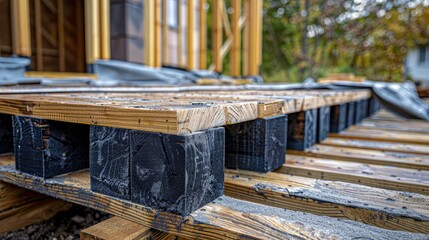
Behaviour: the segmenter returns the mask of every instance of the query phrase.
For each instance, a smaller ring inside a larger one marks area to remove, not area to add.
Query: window
[[[177,28],[178,26],[178,1],[176,0],[167,0],[167,22],[169,27]]]
[[[427,46],[423,46],[419,47],[419,64],[429,64],[429,47]]]

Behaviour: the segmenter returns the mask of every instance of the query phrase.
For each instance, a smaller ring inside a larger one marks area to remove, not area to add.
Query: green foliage
[[[421,44],[428,44],[429,34],[429,0],[380,0],[374,1],[366,0],[271,0],[264,2],[263,59],[262,72],[266,82],[299,82],[309,77],[316,78],[337,72],[352,72],[358,75],[363,75],[372,80],[381,81],[403,81],[403,62],[409,50]]]

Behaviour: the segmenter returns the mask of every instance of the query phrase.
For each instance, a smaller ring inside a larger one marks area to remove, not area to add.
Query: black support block
[[[329,106],[325,106],[318,109],[318,113],[317,122],[318,122],[317,127],[317,142],[321,142],[327,138],[330,130],[330,115],[331,109]]]
[[[367,99],[363,100],[362,105],[363,105],[362,108],[362,115],[360,120],[362,120],[368,117],[369,116],[368,113],[368,109],[369,101],[370,100]]]
[[[13,151],[13,136],[12,123],[12,119],[10,115],[8,115],[0,114],[0,154],[7,153],[12,153]]]
[[[227,168],[248,170],[266,173],[280,167],[285,161],[287,137],[287,115],[283,115],[262,119],[258,119],[251,121],[226,126],[225,128],[226,150],[226,166]]]
[[[356,109],[355,111],[356,102],[349,102],[351,103],[347,103],[347,113],[346,124],[346,128],[350,127],[351,126],[355,123],[355,115]]]
[[[171,212],[185,215],[199,208],[220,196],[224,194],[224,179],[225,133],[223,128],[216,128],[184,135],[173,135],[105,127],[91,126],[91,156],[90,160],[91,190],[95,192],[130,200],[135,203],[141,204],[158,210]]]
[[[338,133],[342,131],[346,128],[347,112],[347,104],[339,104],[341,105],[336,105],[331,107],[330,116],[330,127],[329,131],[334,133]]]
[[[375,96],[373,96],[369,99],[368,110],[368,115],[372,115],[373,114],[381,109],[381,106],[379,102]]]
[[[90,131],[90,170],[91,190],[97,192],[116,197],[129,200],[130,198],[130,141],[129,130],[124,129],[98,126],[91,126]]]
[[[288,127],[287,148],[295,150],[304,150],[310,147],[316,143],[317,131],[317,109],[313,109],[305,111],[291,114],[289,114]]]
[[[40,177],[47,178],[81,169],[88,168],[88,148],[89,126],[85,125],[76,124],[38,119],[26,117],[13,116],[14,145],[15,151],[16,166],[17,170]]]
[[[360,100],[355,102],[355,109],[354,120],[354,124],[355,124],[359,123],[362,119],[363,113],[364,112],[363,105],[363,100]]]

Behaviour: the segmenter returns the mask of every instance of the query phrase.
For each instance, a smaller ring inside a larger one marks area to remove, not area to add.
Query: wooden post
[[[164,64],[169,65],[169,55],[168,57],[169,49],[169,44],[168,37],[169,33],[168,18],[167,16],[168,12],[167,3],[168,5],[168,0],[163,0],[162,9],[162,17],[163,25],[162,42],[163,46],[162,53],[163,54],[162,61]]]
[[[36,69],[34,70],[43,71],[43,52],[42,33],[41,12],[41,0],[35,0],[34,4],[35,10],[35,15],[34,13],[35,19],[35,29],[36,49]]]
[[[214,71],[218,72],[222,72],[223,69],[222,62],[221,50],[222,46],[222,34],[223,36],[222,27],[222,0],[213,0],[213,22],[212,45],[212,51],[214,67]]]
[[[248,0],[248,8],[249,6],[248,14],[249,12],[248,19],[248,34],[247,38],[248,44],[248,66],[247,75],[258,75],[258,51],[259,53],[258,44],[258,40],[259,36],[258,29],[258,22],[257,18],[258,14],[258,2],[260,1]]]
[[[239,23],[241,12],[241,0],[235,0],[231,2],[234,10],[232,17],[232,31],[233,39],[230,56],[230,75],[233,76],[240,76],[241,68],[240,70],[241,60],[241,55],[240,57],[241,49],[241,32],[240,28]]]
[[[91,64],[95,61],[100,58],[100,48],[99,44],[100,34],[99,23],[98,25],[99,19],[99,0],[84,0],[85,6],[85,39],[86,57],[87,65]]]
[[[59,41],[58,40],[59,61],[59,70],[62,72],[66,71],[65,70],[66,61],[65,50],[65,45],[64,26],[64,1],[62,0],[57,0],[58,10],[58,15],[57,13],[58,21],[58,35]]]
[[[155,22],[154,31],[154,67],[161,67],[162,65],[162,48],[161,50],[162,43],[161,30],[162,32],[161,12],[161,0],[155,0],[155,5],[154,24]]]
[[[12,0],[11,3],[11,10],[12,26],[13,50],[14,54],[21,56],[25,56],[30,57],[31,55],[30,27],[29,12],[29,0]]]
[[[155,1],[151,0],[145,0],[144,9],[144,14],[145,28],[144,33],[145,31],[144,41],[145,63],[148,66],[154,67],[155,65],[155,26]]]
[[[206,69],[207,67],[207,13],[205,8],[206,2],[206,0],[199,0],[199,68],[202,69]]]
[[[244,26],[243,35],[244,40],[243,43],[243,71],[242,71],[245,76],[249,75],[249,70],[248,72],[249,66],[249,33],[250,23],[249,25],[250,19],[250,14],[249,9],[250,11],[249,4],[250,0],[245,0],[244,5],[244,14],[246,18]]]
[[[178,8],[178,28],[177,39],[178,37],[177,45],[178,43],[177,52],[177,62],[179,67],[182,67],[183,65],[183,36],[182,17],[182,0],[177,0]]]
[[[110,1],[108,0],[99,0],[99,9],[100,17],[99,21],[100,31],[100,53],[101,51],[100,58],[103,59],[110,59],[110,6]]]
[[[194,36],[195,24],[194,17],[195,7],[194,0],[187,0],[187,69],[191,70],[195,68],[194,47]]]

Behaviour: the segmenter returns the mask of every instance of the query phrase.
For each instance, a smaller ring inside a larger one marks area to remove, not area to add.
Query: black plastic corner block
[[[346,128],[347,128],[355,124],[355,117],[356,109],[355,111],[356,106],[356,102],[350,102],[348,103],[347,104],[347,111]]]
[[[12,153],[13,151],[13,138],[12,121],[12,117],[9,115],[4,114],[0,114],[0,154],[7,153]]]
[[[331,108],[330,106],[326,106],[318,109],[318,113],[317,122],[318,120],[317,129],[317,141],[318,143],[321,142],[327,138],[330,130],[330,116]]]
[[[224,194],[225,137],[225,128],[214,128],[185,135],[174,135],[144,132],[131,130],[130,134],[131,162],[131,201],[140,204],[159,210],[186,215]]]
[[[287,148],[295,150],[304,150],[312,146],[316,143],[317,133],[317,109],[313,109],[305,111],[291,114],[289,114],[288,129]]]
[[[282,166],[285,161],[287,138],[287,123],[288,119],[287,115],[282,115],[262,119],[258,119],[246,122],[225,126],[226,146],[226,167],[228,168],[254,171],[266,173]]]
[[[17,170],[40,177],[47,178],[83,169],[88,168],[88,148],[89,126],[85,125],[45,120],[27,117],[12,116],[13,128],[14,148]]]
[[[338,133],[342,131],[346,128],[347,112],[347,104],[339,104],[341,105],[336,105],[331,107],[330,114],[330,126],[329,131],[334,133]]]

